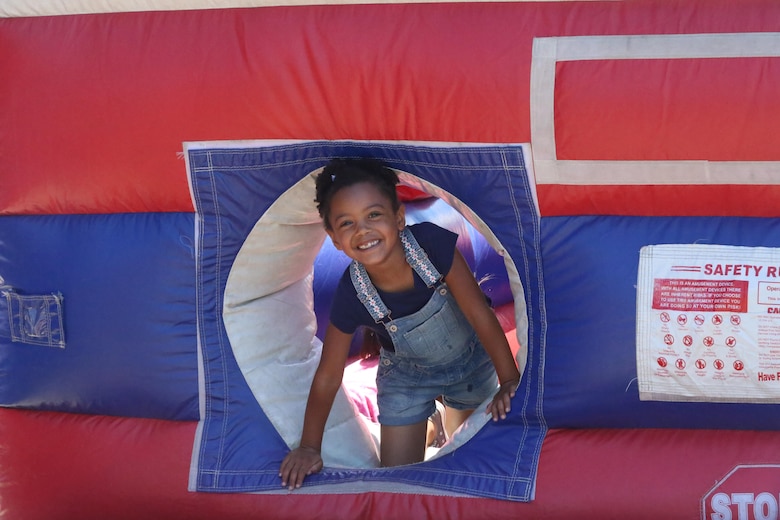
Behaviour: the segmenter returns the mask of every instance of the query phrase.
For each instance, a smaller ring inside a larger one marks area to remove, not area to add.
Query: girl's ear
[[[406,225],[405,216],[405,208],[404,204],[400,204],[399,208],[396,213],[397,223],[398,230],[400,231],[404,229]]]

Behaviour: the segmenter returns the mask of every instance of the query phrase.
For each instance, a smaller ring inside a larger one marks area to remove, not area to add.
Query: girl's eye
[[[373,212],[372,211],[369,215],[369,218],[376,218],[382,215],[381,214],[381,213],[377,211]]]
[[[338,225],[339,228],[343,228],[348,226],[351,225],[352,222],[347,220],[342,220]]]

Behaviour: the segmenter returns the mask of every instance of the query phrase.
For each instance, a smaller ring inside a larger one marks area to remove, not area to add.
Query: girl
[[[406,227],[404,206],[399,203],[396,192],[397,174],[380,163],[369,159],[333,159],[316,179],[316,203],[326,230],[335,247],[354,260],[342,277],[335,293],[319,365],[314,377],[306,408],[300,445],[287,455],[279,468],[283,487],[300,488],[305,476],[321,470],[323,466],[320,450],[325,424],[342,378],[353,335],[360,324],[374,329],[381,345],[380,362],[377,374],[379,420],[381,432],[380,460],[383,467],[421,462],[425,455],[427,420],[435,410],[435,400],[440,396],[446,408],[445,427],[450,435],[473,411],[479,403],[494,395],[486,410],[495,421],[505,418],[521,377],[502,329],[460,252],[455,247],[457,235],[429,222]]]

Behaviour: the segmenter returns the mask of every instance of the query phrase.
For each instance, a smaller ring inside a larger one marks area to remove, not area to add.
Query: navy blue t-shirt
[[[331,305],[330,322],[343,333],[353,334],[360,325],[369,327],[377,332],[381,346],[392,349],[392,342],[383,325],[375,322],[358,298],[347,267],[340,279]],[[422,222],[408,227],[433,264],[442,276],[446,276],[452,265],[458,235],[433,223]],[[402,292],[385,292],[377,288],[380,297],[390,311],[393,318],[403,317],[417,312],[430,300],[434,289],[428,288],[415,271],[414,276],[414,289]]]

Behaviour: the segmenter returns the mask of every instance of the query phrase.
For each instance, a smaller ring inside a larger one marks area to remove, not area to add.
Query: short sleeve
[[[435,224],[428,222],[423,222],[409,227],[416,239],[418,243],[426,253],[433,264],[442,276],[446,276],[451,268],[453,262],[458,236],[457,234]]]
[[[367,312],[357,297],[356,293],[347,268],[340,278],[332,300],[329,317],[331,324],[341,331],[347,334],[353,334],[356,330],[358,326],[365,322],[365,317],[360,315],[363,313],[367,316]]]

